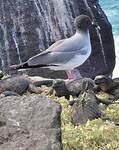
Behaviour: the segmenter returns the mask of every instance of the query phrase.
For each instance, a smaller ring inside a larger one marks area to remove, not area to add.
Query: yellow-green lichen
[[[71,106],[70,108],[67,101],[63,96],[62,98],[58,98],[53,96],[50,96],[54,99],[59,102],[62,106],[62,116],[61,114],[62,120],[62,136],[63,150],[119,150],[119,127],[115,126],[115,124],[107,121],[102,121],[101,119],[97,119],[92,121],[88,121],[87,124],[83,125],[76,126],[72,125],[71,120]],[[111,116],[115,117],[119,116],[119,104],[115,104],[117,105],[111,105],[103,110],[104,111],[106,116],[113,117]]]

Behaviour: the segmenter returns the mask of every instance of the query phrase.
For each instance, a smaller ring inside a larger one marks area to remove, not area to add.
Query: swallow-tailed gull
[[[27,61],[21,64],[11,66],[12,69],[20,69],[33,68],[44,67],[49,68],[55,70],[65,70],[69,79],[75,79],[76,77],[73,71],[76,67],[78,67],[84,63],[87,60],[91,53],[91,45],[90,41],[89,28],[92,24],[92,22],[88,15],[81,15],[77,17],[76,17],[74,21],[74,23],[76,30],[75,34],[69,38],[64,39],[57,41],[47,49],[39,54],[32,57]]]

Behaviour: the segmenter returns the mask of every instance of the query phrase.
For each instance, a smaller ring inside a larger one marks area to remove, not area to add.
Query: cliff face
[[[92,46],[92,53],[89,59],[80,67],[80,71],[83,76],[92,77],[98,74],[112,73],[115,63],[115,58],[114,43],[113,39],[111,26],[106,16],[102,10],[97,0],[28,0],[30,1],[24,0],[0,0],[0,47],[1,67],[6,71],[8,66],[14,64],[18,64],[25,61],[32,56],[44,50],[53,43],[57,40],[64,38],[69,37],[75,32],[73,23],[75,17],[81,14],[86,14],[92,17],[98,24],[100,29],[97,30],[93,28],[90,30]],[[48,74],[53,76],[52,71],[36,69],[37,70],[31,70],[28,72],[40,72],[40,75]]]

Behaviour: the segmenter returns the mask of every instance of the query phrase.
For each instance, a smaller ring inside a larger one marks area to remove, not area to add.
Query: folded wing
[[[73,40],[67,39],[63,40],[62,40],[55,43],[48,48],[48,49],[41,53],[33,57],[28,60],[28,65],[30,66],[31,64],[31,66],[35,65],[44,64],[58,65],[66,63],[72,58],[76,55],[85,55],[87,53],[87,49],[80,44],[80,40],[79,42]]]

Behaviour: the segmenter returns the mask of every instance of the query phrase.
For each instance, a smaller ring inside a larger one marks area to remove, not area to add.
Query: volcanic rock
[[[28,96],[18,97],[13,96],[9,97],[5,97],[0,99],[0,149],[3,150],[27,150],[25,149],[32,150],[62,150],[61,135],[61,122],[60,120],[61,108],[60,104],[55,102],[44,96]]]
[[[72,36],[75,32],[74,23],[74,18],[80,14],[84,14],[88,15],[92,18],[94,18],[94,20],[101,29],[97,31],[93,26],[90,30],[92,49],[91,57],[86,61],[83,65],[79,67],[80,72],[83,77],[88,77],[93,78],[97,75],[102,74],[111,74],[114,68],[115,64],[115,56],[114,41],[112,33],[112,28],[104,12],[100,6],[99,1],[95,0],[37,0],[39,1],[33,0],[17,0],[15,1],[11,0],[6,1],[1,1],[0,10],[0,57],[1,55],[0,65],[4,72],[9,72],[9,66],[15,64],[19,64],[22,62],[26,61],[31,57],[35,55],[48,48],[52,44],[56,41],[65,38]],[[47,69],[31,69],[26,72],[33,75],[40,75],[40,76],[56,78],[62,77],[66,77],[64,72],[57,72],[51,71]]]

